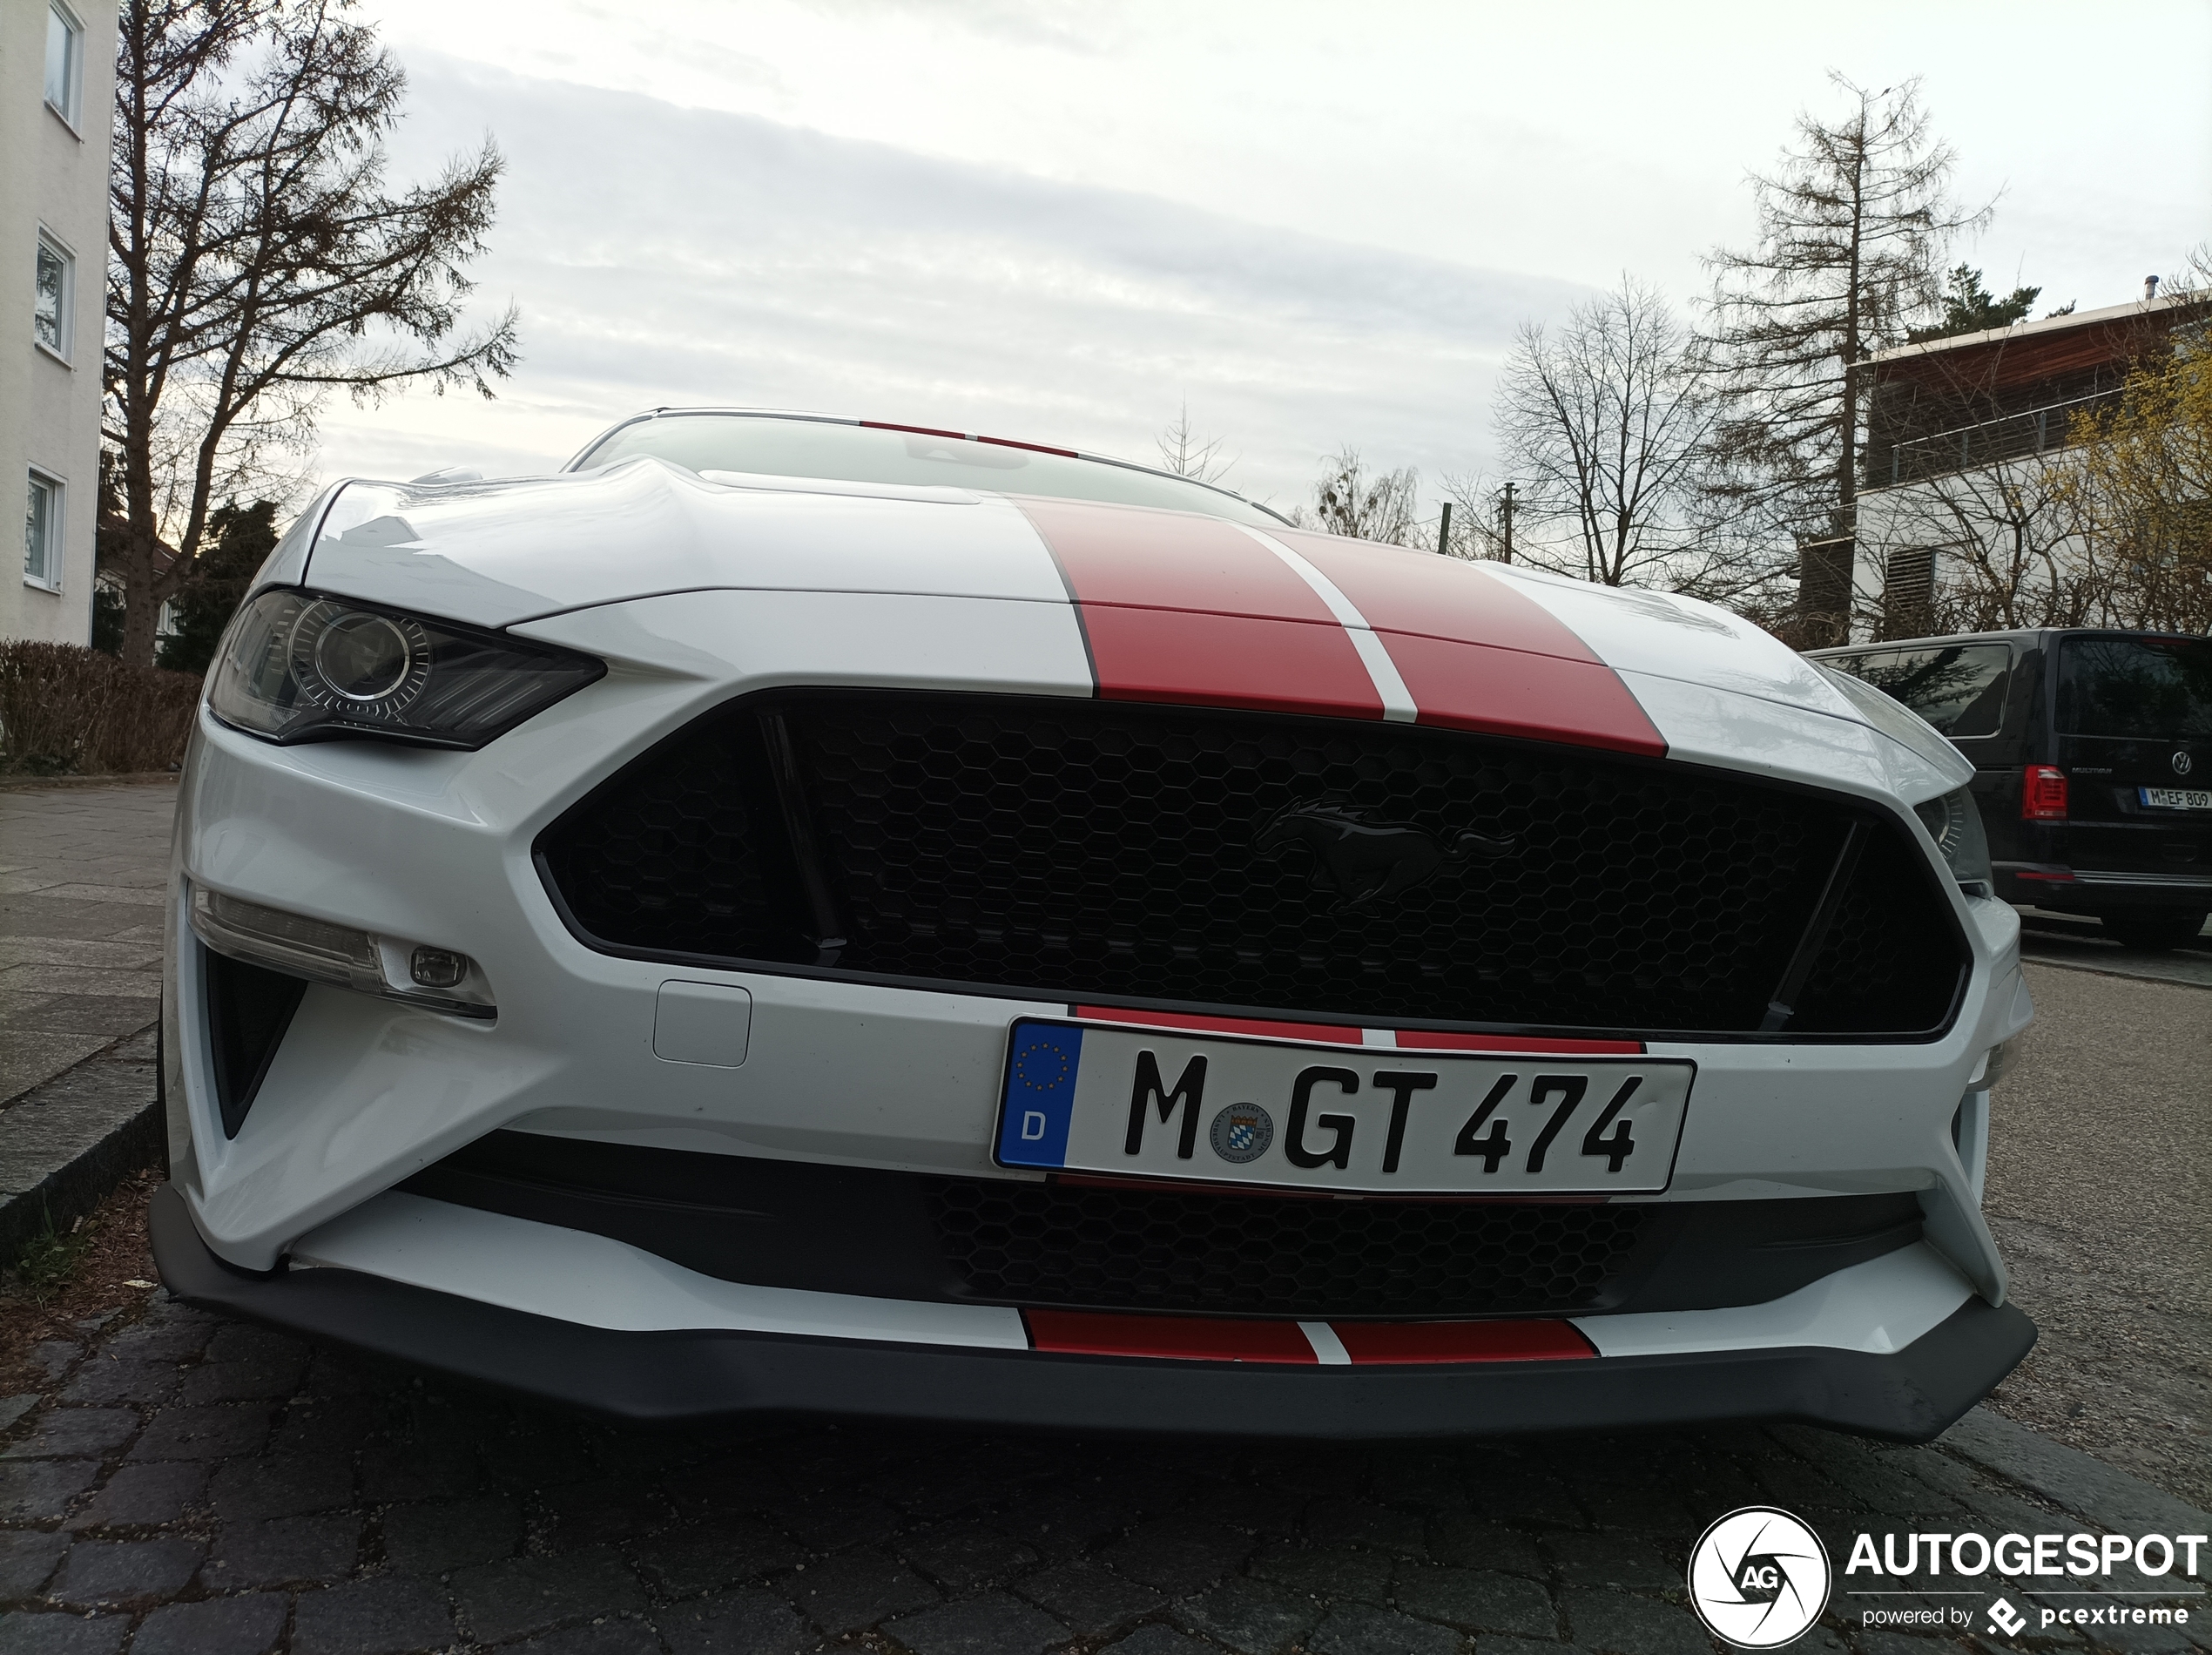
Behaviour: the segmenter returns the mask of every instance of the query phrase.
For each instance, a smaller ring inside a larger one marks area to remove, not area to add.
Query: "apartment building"
[[[1872,356],[1856,541],[1827,542],[1840,551],[1817,606],[1824,612],[1849,611],[1848,641],[1924,636],[1934,623],[1938,598],[1966,559],[2060,577],[2084,554],[2063,483],[2062,459],[2077,415],[2115,400],[2134,363],[2171,349],[2175,329],[2204,323],[2212,299],[2202,292],[2161,294],[2153,278],[2140,301],[1885,350]]]
[[[84,644],[90,640],[92,612],[109,159],[117,31],[114,17],[89,0],[5,0],[0,6],[0,291],[10,294],[0,324],[0,485],[23,504],[22,580],[0,578],[0,637]]]

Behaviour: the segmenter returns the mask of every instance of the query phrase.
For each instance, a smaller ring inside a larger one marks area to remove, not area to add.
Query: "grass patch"
[[[35,1305],[46,1305],[61,1294],[76,1264],[93,1241],[98,1226],[81,1216],[65,1231],[57,1232],[49,1209],[42,1231],[24,1244],[12,1273],[18,1290]]]

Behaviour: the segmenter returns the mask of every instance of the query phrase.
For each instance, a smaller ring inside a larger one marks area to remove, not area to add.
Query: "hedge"
[[[112,657],[80,645],[26,641],[0,642],[0,770],[23,774],[112,773],[164,770],[182,760],[202,682],[197,674],[125,665]]]

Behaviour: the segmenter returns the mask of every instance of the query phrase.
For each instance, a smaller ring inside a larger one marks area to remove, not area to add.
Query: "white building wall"
[[[1858,497],[1858,530],[1853,563],[1853,612],[1849,641],[1873,641],[1879,631],[1885,605],[1889,557],[1892,553],[1919,549],[1933,551],[1933,584],[1939,596],[1961,576],[1960,556],[1969,536],[1987,540],[2000,558],[2008,550],[2006,526],[1971,503],[1994,497],[1995,485],[2006,466],[2034,498],[2030,473],[2038,462],[2029,458],[1974,467],[1962,472],[1863,492]],[[2033,543],[2048,547],[2060,571],[2077,569],[2088,561],[2087,544],[2075,532],[2051,534],[2049,523],[2038,521]],[[1970,503],[1964,512],[1946,512],[1939,504],[1947,490]],[[2041,585],[2040,571],[2028,578],[2031,587]]]
[[[0,0],[0,506],[10,526],[0,563],[0,638],[87,643],[90,637],[94,564],[108,173],[117,32],[112,7],[100,0],[68,0],[68,15],[78,24],[80,48],[69,118],[49,107],[45,95],[50,0]],[[24,524],[33,470],[63,486],[57,579],[49,586],[32,583],[24,571]],[[72,280],[61,351],[49,350],[36,336],[34,321],[38,248],[42,233],[72,256]]]

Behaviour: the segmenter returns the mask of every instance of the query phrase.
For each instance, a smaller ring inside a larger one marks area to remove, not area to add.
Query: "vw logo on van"
[[[2191,772],[2193,762],[2191,755],[2187,751],[2177,751],[2172,755],[2171,765],[2174,771],[2177,775],[2186,776]]]

